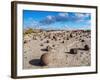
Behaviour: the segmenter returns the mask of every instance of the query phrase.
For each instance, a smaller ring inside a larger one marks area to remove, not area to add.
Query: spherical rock
[[[85,42],[84,38],[82,41],[81,39],[81,42]]]
[[[77,54],[77,49],[70,49],[70,53],[73,54]]]
[[[87,45],[85,45],[84,48],[84,50],[89,50],[89,46]]]
[[[41,57],[41,59],[40,57],[41,63],[42,65],[46,65],[46,66],[50,64],[51,63],[53,63],[53,59],[52,54],[46,53],[44,53]]]
[[[50,53],[45,53],[41,56],[40,60],[41,62],[41,65],[47,66],[54,65],[60,65],[64,63],[66,58],[67,57],[63,54]]]

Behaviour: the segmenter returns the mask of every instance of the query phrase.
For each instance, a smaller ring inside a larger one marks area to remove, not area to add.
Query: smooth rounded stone
[[[41,56],[40,60],[42,65],[46,65],[46,66],[50,64],[52,61],[52,54],[46,53],[45,53]]]
[[[84,48],[84,50],[89,50],[90,49],[88,45],[85,45]]]
[[[41,63],[41,65],[47,66],[54,65],[60,65],[66,62],[66,55],[62,54],[50,53],[44,53],[41,57],[40,59]]]
[[[81,42],[85,42],[84,38],[83,40],[82,38]]]
[[[77,49],[70,49],[70,53],[73,54],[77,54]]]

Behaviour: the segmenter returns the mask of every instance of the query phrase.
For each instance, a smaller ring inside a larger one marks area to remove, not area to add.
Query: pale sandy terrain
[[[59,67],[68,67],[85,66],[90,66],[91,64],[91,35],[90,31],[85,31],[81,30],[73,31],[69,30],[71,31],[40,31],[42,32],[38,31],[33,33],[27,34],[24,35],[24,39],[23,43],[24,47],[23,56],[23,68],[26,69],[34,69],[38,68]],[[45,54],[43,53],[47,53],[49,54],[53,53],[55,56],[56,57],[60,57],[60,59],[58,60],[54,60],[52,65],[41,65],[40,62],[41,62],[40,59],[42,54]],[[77,51],[78,52],[74,54],[69,51],[72,49],[73,49]],[[89,47],[89,50],[85,50],[84,47],[86,45],[90,46]],[[47,49],[48,46],[51,49]]]

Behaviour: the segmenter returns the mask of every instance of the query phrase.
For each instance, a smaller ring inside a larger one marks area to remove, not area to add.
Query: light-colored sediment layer
[[[68,67],[85,66],[89,66],[91,65],[91,36],[90,31],[57,31],[59,32],[55,31],[52,31],[48,32],[44,31],[42,32],[27,34],[24,35],[24,45],[23,62],[23,68],[26,69],[33,69],[40,68],[57,67]],[[57,56],[62,57],[61,55],[64,55],[65,57],[60,59],[60,60],[54,62],[54,64],[47,66],[41,66],[40,63],[40,58],[42,54],[44,54],[45,53],[54,53],[56,58]],[[77,49],[77,54],[72,54],[70,53],[70,49]],[[84,50],[84,45],[88,45],[90,48],[89,50]],[[53,49],[49,51],[47,51],[45,50],[47,46],[49,46]],[[83,42],[81,41],[84,40]]]

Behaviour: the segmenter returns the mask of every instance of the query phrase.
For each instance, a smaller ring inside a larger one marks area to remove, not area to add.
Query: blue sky
[[[69,12],[59,12],[45,11],[41,11],[27,10],[23,10],[23,26],[24,28],[28,28],[32,27],[30,28],[43,29],[62,29],[60,30],[65,29],[63,30],[67,29],[65,30],[72,29],[91,29],[91,14],[89,13],[85,13]]]

